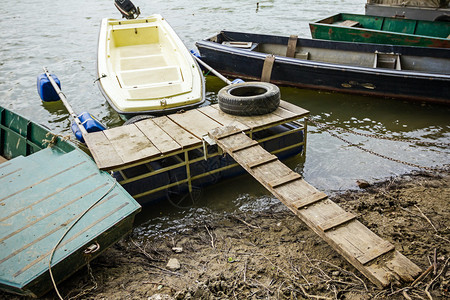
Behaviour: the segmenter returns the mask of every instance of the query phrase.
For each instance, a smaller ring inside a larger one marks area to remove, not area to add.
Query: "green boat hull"
[[[99,170],[92,158],[70,142],[62,139],[45,128],[9,110],[0,106],[0,263],[0,289],[12,293],[35,297],[39,297],[50,291],[53,287],[49,271],[49,263],[51,259],[52,273],[57,283],[69,277],[125,235],[132,229],[134,217],[140,210],[140,205],[106,172]]]
[[[379,44],[401,45],[427,47],[450,48],[450,39],[448,39],[450,32],[450,22],[436,22],[420,20],[405,19],[385,17],[351,14],[338,14],[309,24],[312,37],[318,39]]]

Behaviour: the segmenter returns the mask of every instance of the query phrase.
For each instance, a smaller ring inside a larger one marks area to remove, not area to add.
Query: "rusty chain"
[[[330,125],[325,124],[314,121],[309,118],[308,121],[327,132],[332,136],[340,140],[349,145],[357,148],[365,152],[369,153],[378,157],[392,161],[409,166],[429,171],[436,172],[449,172],[449,167],[427,167],[393,158],[373,151],[351,142],[332,132],[329,130],[336,130],[340,132],[344,132],[362,136],[367,137],[389,140],[394,141],[407,142],[411,143],[411,140],[401,139],[396,139],[387,137],[383,137],[378,135],[359,133],[353,131],[335,127]],[[443,145],[450,145],[443,143],[429,143],[436,146],[436,144]],[[418,142],[422,144],[424,143]]]
[[[396,138],[383,136],[374,134],[361,133],[347,129],[337,127],[327,124],[317,122],[310,119],[308,119],[308,121],[321,128],[327,131],[329,130],[327,129],[335,130],[341,132],[348,133],[365,137],[378,139],[387,140],[398,142],[415,143],[419,145],[423,145],[443,147],[449,147],[450,143],[428,142],[416,140]]]

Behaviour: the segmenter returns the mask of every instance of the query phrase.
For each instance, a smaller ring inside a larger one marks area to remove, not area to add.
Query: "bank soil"
[[[383,290],[378,289],[280,203],[258,213],[214,215],[206,216],[185,230],[145,241],[133,234],[113,246],[83,269],[58,287],[65,298],[80,299],[370,299],[375,298],[398,299],[444,299],[449,297],[450,208],[448,204],[450,197],[449,176],[438,176],[422,174],[413,174],[370,185],[361,191],[349,191],[334,195],[330,198],[348,211],[357,215],[359,220],[378,235],[392,243],[403,254],[425,271],[431,266],[431,271],[411,288],[411,284],[397,283]],[[166,265],[172,259],[179,263],[179,268],[171,269]],[[45,298],[51,299],[56,297],[54,293],[48,293]]]

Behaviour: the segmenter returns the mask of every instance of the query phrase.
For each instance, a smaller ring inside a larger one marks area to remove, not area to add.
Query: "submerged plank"
[[[332,201],[323,193],[319,191],[305,181],[297,174],[278,160],[258,165],[257,167],[251,167],[255,157],[267,157],[268,153],[260,145],[247,148],[237,152],[231,151],[238,144],[249,144],[251,139],[244,134],[233,134],[227,136],[227,132],[235,132],[237,128],[223,127],[209,132],[211,138],[215,139],[217,144],[292,211],[307,225],[370,280],[379,287],[386,287],[396,278],[400,278],[405,281],[412,281],[422,270],[402,255],[389,243],[371,231],[360,222],[356,220],[355,216],[347,212]]]

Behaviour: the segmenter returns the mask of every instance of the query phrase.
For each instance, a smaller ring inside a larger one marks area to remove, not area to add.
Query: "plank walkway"
[[[302,179],[300,175],[286,166],[256,143],[238,128],[228,126],[214,129],[209,134],[211,138],[215,140],[220,148],[229,155],[292,211],[316,233],[370,280],[379,287],[385,287],[396,281],[410,282],[421,273],[421,269],[396,250],[392,244],[378,236],[357,220],[356,216],[344,210],[328,198],[326,194],[319,191]]]
[[[282,100],[280,106],[272,113],[260,116],[232,116],[222,112],[217,104],[198,108],[181,113],[173,114],[152,119],[148,119],[137,123],[110,129],[101,132],[89,133],[85,138],[86,143],[100,170],[120,170],[135,165],[147,162],[155,158],[197,147],[203,145],[203,137],[211,130],[218,127],[232,125],[246,132],[262,129],[300,119],[308,115],[308,111]]]

